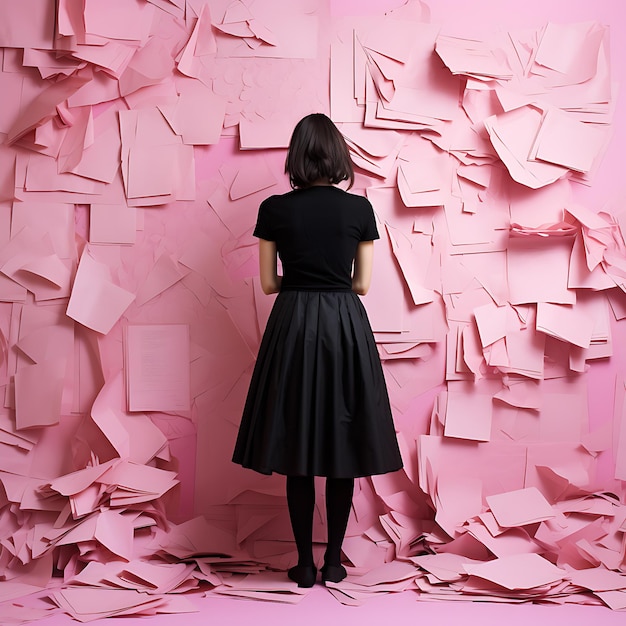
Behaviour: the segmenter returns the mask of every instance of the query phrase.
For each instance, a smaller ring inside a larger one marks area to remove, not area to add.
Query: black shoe
[[[321,568],[322,576],[322,580],[324,583],[329,582],[338,583],[342,581],[347,575],[346,569],[341,565],[330,565],[326,564]]]
[[[311,565],[296,565],[288,570],[288,577],[293,581],[297,583],[300,588],[311,588],[315,583],[317,575],[317,570],[315,566]]]

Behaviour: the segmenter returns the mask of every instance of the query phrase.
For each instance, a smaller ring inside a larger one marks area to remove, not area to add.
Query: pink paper
[[[127,327],[125,344],[127,369],[127,385],[128,407],[130,411],[185,411],[190,409],[189,376],[189,328],[185,325],[152,325],[140,326],[132,325]]]
[[[329,600],[357,606],[381,594],[406,592],[422,599],[623,605],[624,477],[626,473],[625,389],[621,368],[626,312],[626,266],[621,81],[625,33],[620,4],[602,0],[582,8],[570,3],[416,2],[369,0],[362,2],[186,0],[2,0],[0,8],[0,377],[4,397],[0,417],[0,574],[4,596],[30,614],[31,599],[85,621],[109,616],[188,612],[190,592],[295,604],[305,596],[284,573],[296,562],[281,476],[260,476],[233,465],[230,458],[256,352],[272,303],[259,287],[257,242],[252,234],[259,204],[269,195],[290,191],[283,163],[293,125],[308,112],[329,112],[346,139],[356,171],[353,192],[369,197],[379,222],[372,289],[364,299],[381,359],[405,468],[395,474],[357,480],[344,550],[349,578],[329,588]],[[314,524],[314,557],[320,565],[326,540],[325,503],[319,489]],[[49,587],[43,599],[19,597]]]

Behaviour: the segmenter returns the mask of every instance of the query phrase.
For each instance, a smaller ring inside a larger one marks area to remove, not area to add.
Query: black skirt
[[[400,469],[402,464],[381,365],[366,312],[358,296],[350,291],[282,291],[276,299],[265,330],[249,388],[232,461],[264,474],[278,473],[295,476],[357,477],[386,473]]]

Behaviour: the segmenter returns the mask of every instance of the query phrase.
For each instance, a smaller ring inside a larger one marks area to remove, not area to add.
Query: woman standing
[[[341,550],[352,502],[354,478],[395,471],[402,467],[383,372],[366,312],[357,294],[364,295],[370,287],[373,257],[373,241],[379,237],[370,201],[334,186],[344,180],[354,181],[353,167],[344,138],[328,116],[316,113],[303,118],[293,130],[285,166],[293,191],[266,199],[260,207],[254,235],[259,238],[260,280],[265,294],[278,293],[258,352],[233,457],[235,462],[264,474],[279,473],[287,476],[287,500],[299,561],[287,574],[302,587],[313,586],[317,574],[312,551],[312,531],[315,500],[314,476],[326,476],[328,541],[322,569],[322,581],[340,582],[347,574],[341,563]],[[282,261],[282,277],[277,270],[277,255]]]

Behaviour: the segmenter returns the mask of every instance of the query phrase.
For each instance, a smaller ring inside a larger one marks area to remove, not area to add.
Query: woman
[[[373,258],[373,241],[379,237],[370,201],[334,186],[344,180],[354,181],[354,172],[346,143],[336,126],[324,114],[312,114],[302,119],[293,130],[285,165],[293,191],[266,199],[260,207],[254,235],[259,238],[260,280],[265,294],[278,293],[264,333],[246,401],[233,458],[239,464],[265,474],[278,473],[287,475],[287,500],[299,561],[287,574],[302,587],[313,586],[317,574],[312,551],[312,530],[315,499],[314,476],[326,476],[328,542],[322,569],[322,581],[340,582],[347,574],[341,563],[341,550],[352,502],[354,478],[398,470],[402,465],[381,365],[366,312],[357,294],[364,295],[369,290]],[[278,274],[277,255],[282,260],[282,276]]]

